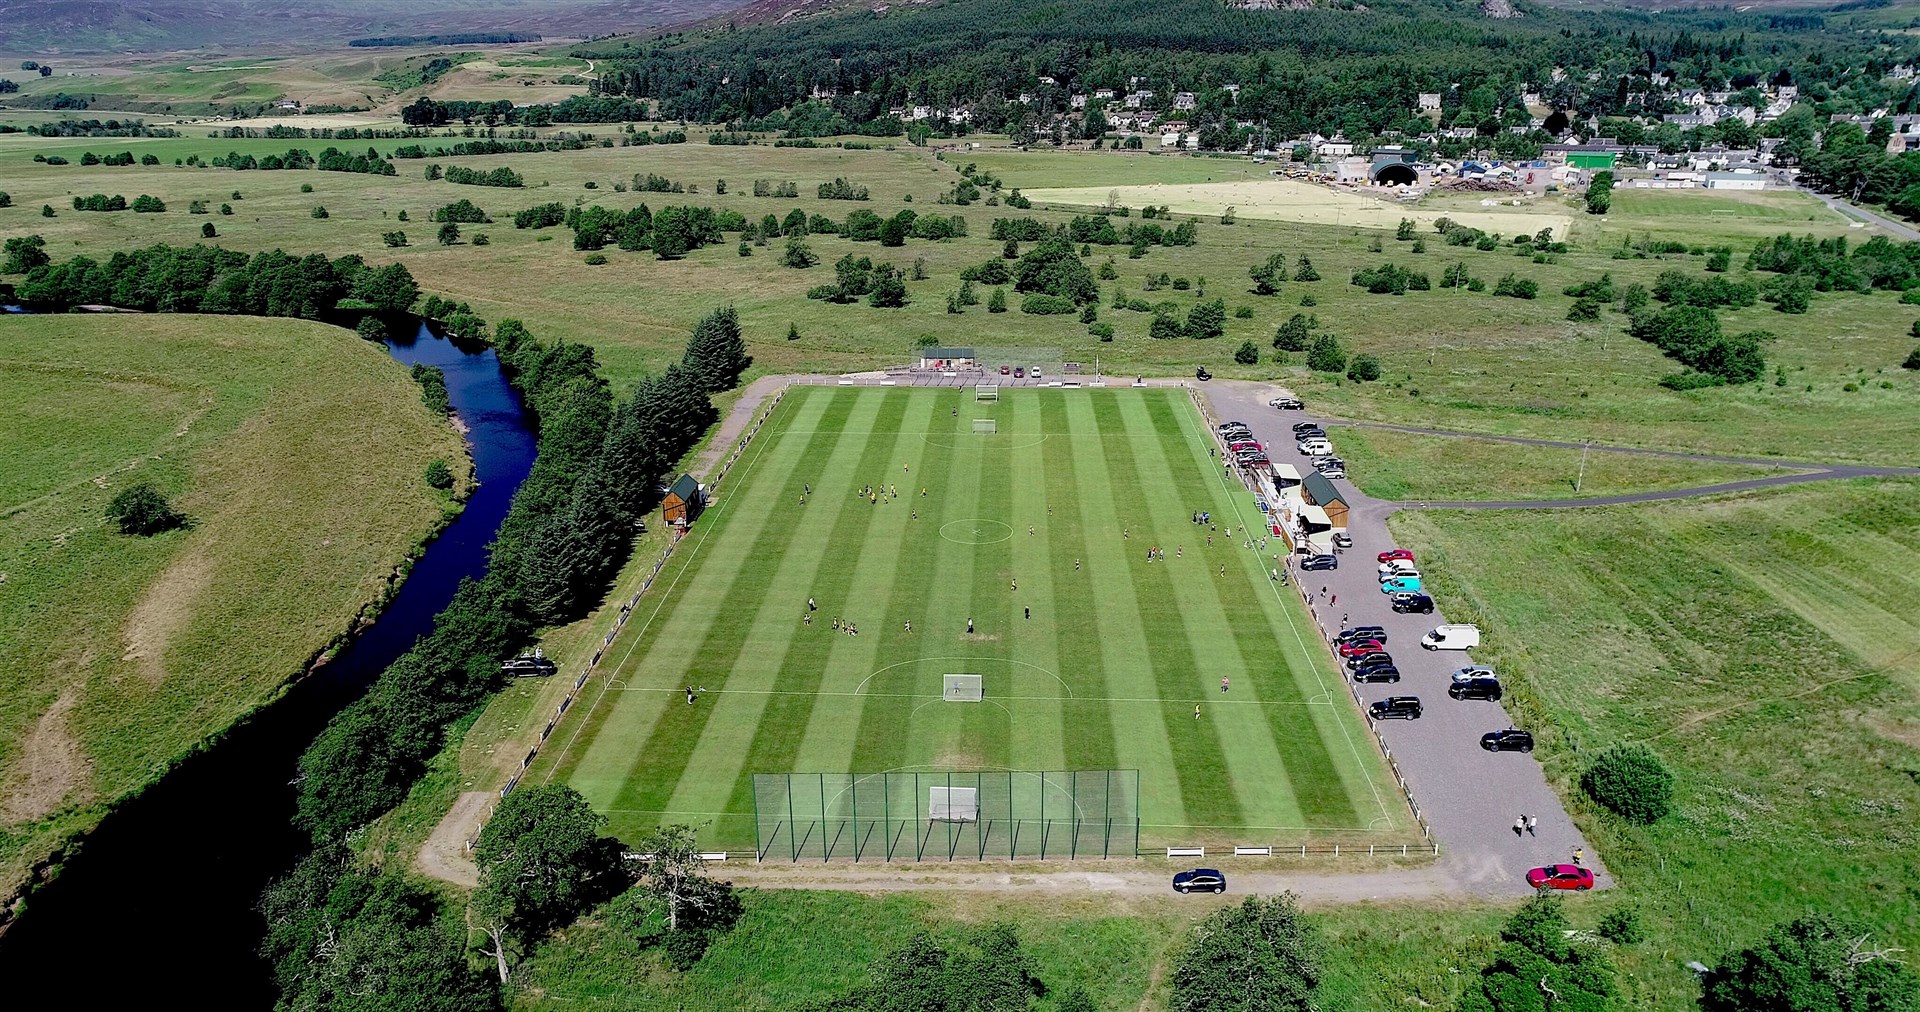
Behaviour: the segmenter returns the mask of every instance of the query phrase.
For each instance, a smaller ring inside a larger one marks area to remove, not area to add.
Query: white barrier
[[[1234,856],[1271,856],[1272,851],[1272,847],[1248,847],[1236,846],[1233,851]]]
[[[1165,850],[1167,858],[1186,857],[1206,857],[1205,847],[1178,848],[1169,847]]]

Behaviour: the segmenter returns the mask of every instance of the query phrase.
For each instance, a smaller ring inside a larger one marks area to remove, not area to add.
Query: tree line
[[[160,245],[115,253],[104,262],[80,255],[56,265],[44,259],[29,266],[26,279],[17,287],[17,296],[27,304],[55,310],[100,303],[152,312],[274,316],[320,319],[334,312],[345,299],[382,312],[406,312],[420,292],[403,263],[372,267],[356,254],[330,260],[320,253],[298,257],[276,250],[252,254],[201,245],[182,247]]]

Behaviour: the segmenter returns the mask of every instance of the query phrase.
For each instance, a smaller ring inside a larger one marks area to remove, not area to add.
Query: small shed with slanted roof
[[[1348,525],[1347,521],[1349,508],[1343,496],[1324,475],[1316,471],[1304,477],[1301,487],[1306,502],[1323,510],[1331,527],[1337,530],[1344,530]]]
[[[672,484],[663,500],[662,509],[664,521],[684,528],[698,518],[705,505],[704,493],[698,480],[689,474],[684,474]]]

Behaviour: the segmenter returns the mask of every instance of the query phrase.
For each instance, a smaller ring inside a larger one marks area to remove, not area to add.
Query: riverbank
[[[211,729],[141,790],[124,796],[102,816],[77,853],[67,852],[59,876],[39,890],[0,944],[0,969],[29,967],[83,944],[97,927],[97,911],[111,906],[127,918],[160,918],[195,937],[199,965],[234,979],[233,994],[271,998],[263,970],[251,954],[259,929],[251,907],[261,887],[300,854],[306,838],[290,827],[292,761],[330,714],[363,691],[366,684],[426,628],[460,583],[485,571],[485,550],[532,461],[533,439],[491,348],[458,347],[421,329],[380,350],[341,329],[282,321],[242,321],[218,317],[222,335],[253,325],[283,333],[311,328],[337,344],[308,339],[315,361],[303,363],[306,376],[333,371],[356,357],[391,385],[388,392],[419,424],[421,458],[459,460],[467,458],[449,424],[424,411],[417,385],[392,363],[438,365],[446,374],[453,408],[473,427],[471,493],[464,510],[431,541],[376,620],[304,678],[288,683],[284,657],[273,687],[216,735]],[[375,434],[362,432],[359,444],[324,462],[340,495],[373,504],[394,488],[425,489],[423,459],[391,474],[375,475],[366,463]],[[331,445],[324,414],[309,414],[284,429],[306,444]],[[362,604],[397,567],[389,562],[369,576]],[[176,899],[182,887],[192,887],[198,902],[183,910]],[[258,514],[271,517],[299,505],[281,500]],[[152,875],[154,867],[175,867],[190,878]],[[339,399],[341,393],[308,383],[317,397]],[[152,317],[185,328],[195,317]],[[420,541],[418,528],[402,544]]]

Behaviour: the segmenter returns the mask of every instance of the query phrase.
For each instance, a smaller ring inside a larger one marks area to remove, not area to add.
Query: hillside
[[[352,39],[372,36],[470,32],[540,33],[550,37],[580,37],[698,20],[737,4],[731,0],[434,0],[430,3],[409,3],[404,0],[358,0],[350,4],[313,4],[282,0],[151,0],[135,5],[86,0],[8,0],[0,3],[0,23],[9,27],[0,49],[9,55],[36,56],[55,54],[153,52],[214,47],[274,47],[316,49],[343,46]]]

